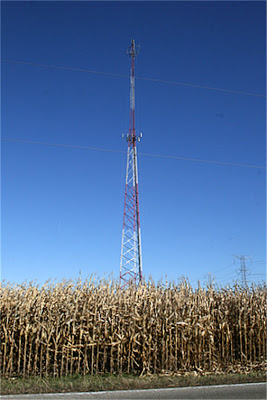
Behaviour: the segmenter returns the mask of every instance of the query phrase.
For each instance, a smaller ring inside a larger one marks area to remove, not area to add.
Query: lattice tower
[[[128,145],[127,156],[126,178],[123,223],[121,252],[120,271],[120,288],[127,287],[132,284],[139,285],[142,281],[142,265],[141,242],[140,217],[139,210],[138,176],[137,165],[137,148],[136,144],[140,141],[142,134],[140,134],[137,138],[135,130],[135,59],[139,50],[133,39],[128,50],[128,53],[131,59],[130,84],[130,115],[129,132],[126,136],[126,140]]]

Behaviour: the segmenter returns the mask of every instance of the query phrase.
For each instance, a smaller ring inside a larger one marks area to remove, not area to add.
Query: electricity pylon
[[[240,261],[240,269],[236,272],[241,275],[241,277],[240,281],[242,286],[245,287],[247,286],[247,273],[246,260],[251,260],[251,257],[249,256],[239,255],[241,256],[236,255],[232,255],[234,256],[234,262],[236,258],[237,259]]]
[[[141,242],[140,217],[139,210],[138,176],[137,165],[137,148],[136,143],[140,141],[142,134],[140,134],[137,138],[135,130],[135,61],[139,48],[135,45],[135,41],[133,39],[127,53],[128,53],[131,59],[130,84],[130,115],[129,132],[126,136],[126,140],[128,144],[127,157],[126,180],[124,206],[123,223],[120,268],[120,287],[123,288],[127,287],[132,284],[137,285],[142,282],[142,265]]]

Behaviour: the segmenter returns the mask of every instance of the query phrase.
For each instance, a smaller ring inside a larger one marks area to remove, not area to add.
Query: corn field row
[[[56,377],[72,374],[123,373],[161,373],[165,371],[182,372],[194,370],[208,372],[233,368],[237,365],[245,366],[262,364],[266,359],[266,287],[260,286],[243,289],[238,287],[223,289],[216,289],[212,287],[192,289],[187,281],[167,285],[150,283],[138,288],[133,287],[121,292],[115,283],[101,282],[90,279],[84,282],[67,282],[39,287],[33,284],[11,285],[6,283],[1,289],[1,363],[3,376],[52,376]]]

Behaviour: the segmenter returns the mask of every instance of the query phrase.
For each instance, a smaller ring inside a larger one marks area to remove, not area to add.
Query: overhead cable
[[[192,158],[176,156],[168,155],[157,154],[145,153],[139,152],[138,154],[142,156],[149,157],[159,158],[164,159],[169,159],[187,161],[197,162],[204,163],[215,164],[227,166],[231,166],[247,168],[255,168],[262,169],[266,170],[267,168],[263,166],[247,164],[232,163],[226,162],[221,161],[207,160],[196,158]],[[114,149],[109,149],[99,148],[84,146],[74,145],[60,144],[44,142],[35,141],[18,139],[6,138],[1,138],[2,141],[11,142],[16,142],[20,143],[40,145],[58,147],[67,148],[71,148],[85,150],[105,152],[122,153],[126,153],[126,151]]]
[[[241,91],[220,88],[214,87],[181,82],[165,80],[154,78],[136,76],[136,79],[166,84],[180,86],[190,87],[217,91],[243,95],[266,98],[267,96],[263,94]],[[70,71],[80,72],[103,75],[126,78],[129,79],[129,75],[125,74],[112,73],[108,72],[97,71],[84,68],[76,68],[60,66],[30,62],[22,61],[5,60],[1,60],[2,63],[18,64],[25,65],[36,66],[46,68],[56,69]]]

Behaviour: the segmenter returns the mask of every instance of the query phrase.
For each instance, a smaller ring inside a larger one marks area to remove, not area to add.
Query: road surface
[[[118,391],[93,392],[83,393],[71,393],[49,394],[17,395],[1,396],[1,399],[6,400],[79,400],[102,399],[124,399],[122,400],[132,399],[211,399],[266,399],[266,395],[267,383],[251,383],[249,384],[221,385],[215,386],[188,387],[184,388],[159,389]]]

